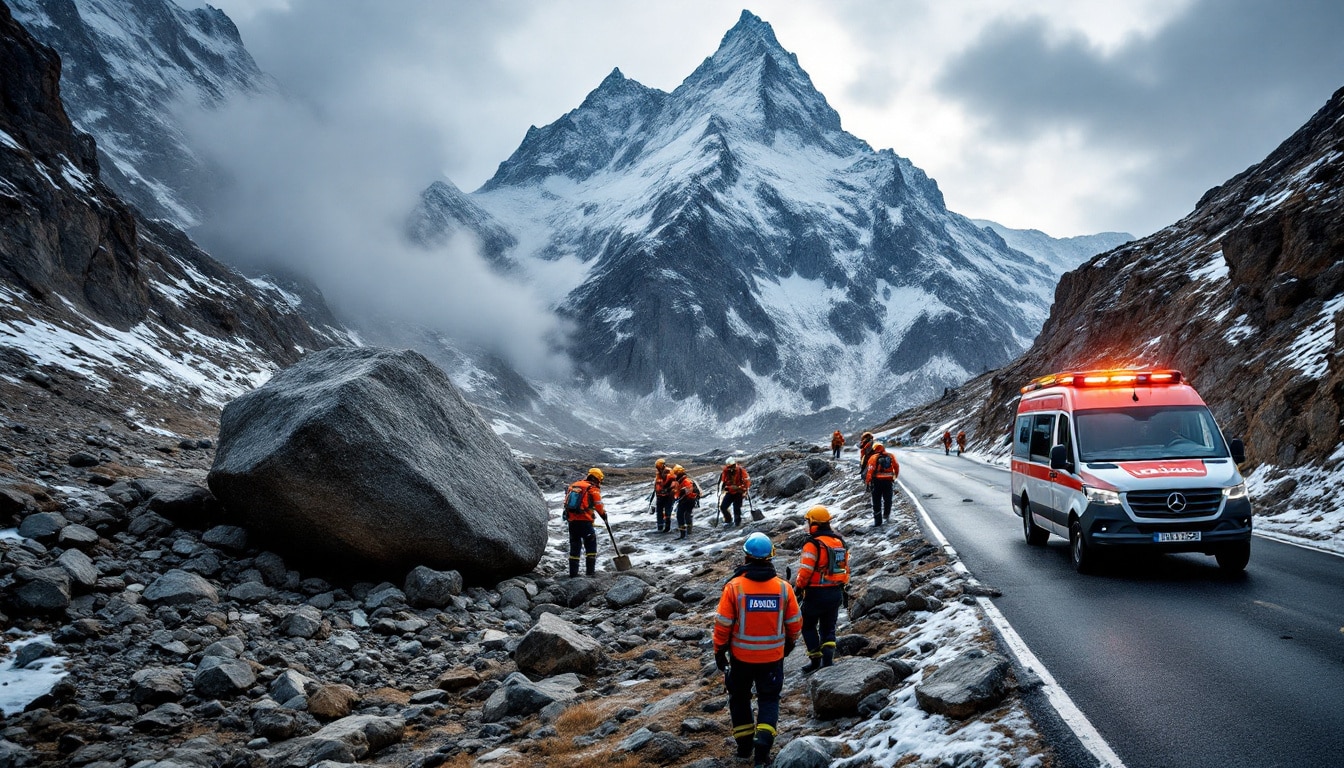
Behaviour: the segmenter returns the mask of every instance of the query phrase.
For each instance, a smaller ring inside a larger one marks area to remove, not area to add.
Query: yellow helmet
[[[822,524],[831,522],[831,515],[825,506],[818,505],[811,508],[805,513],[805,519],[810,524]]]
[[[655,462],[655,467],[660,468],[664,467],[667,461],[663,458],[658,458]]]
[[[596,479],[600,483],[604,481],[604,473],[600,468],[594,467],[588,471],[588,475]]]
[[[880,453],[885,451],[885,444],[878,442],[880,443],[874,443],[872,447],[874,452]]]
[[[679,464],[673,467],[672,472],[679,475],[685,473],[685,469]]]

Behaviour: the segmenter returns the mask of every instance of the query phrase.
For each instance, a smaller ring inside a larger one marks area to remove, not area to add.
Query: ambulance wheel
[[[1084,538],[1080,522],[1074,520],[1070,528],[1070,544],[1072,563],[1076,571],[1081,574],[1088,574],[1096,572],[1098,564],[1098,557],[1092,548],[1088,546]]]
[[[1048,530],[1035,525],[1027,496],[1023,494],[1021,501],[1021,508],[1023,523],[1023,532],[1026,543],[1032,546],[1040,546],[1045,544],[1050,534]]]
[[[1249,561],[1250,553],[1250,541],[1227,545],[1217,551],[1215,557],[1219,567],[1223,571],[1229,573],[1237,573],[1244,571]]]

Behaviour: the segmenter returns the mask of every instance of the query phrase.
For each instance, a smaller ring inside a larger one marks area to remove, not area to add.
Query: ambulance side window
[[[1021,416],[1017,419],[1015,431],[1015,437],[1013,451],[1015,457],[1028,458],[1032,425],[1032,417],[1028,415],[1026,416]]]
[[[1055,414],[1038,414],[1033,417],[1030,445],[1030,458],[1035,461],[1049,462],[1049,454],[1053,441]]]
[[[1057,444],[1065,447],[1069,463],[1073,461],[1074,454],[1072,438],[1069,419],[1067,415],[1060,415]]]

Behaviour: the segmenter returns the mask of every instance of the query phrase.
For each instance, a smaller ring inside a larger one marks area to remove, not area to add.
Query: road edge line
[[[1344,552],[1339,552],[1327,549],[1297,540],[1290,534],[1286,534],[1271,530],[1255,529],[1252,535],[1268,540],[1324,554],[1332,555],[1338,557],[1344,557]]]
[[[1051,705],[1085,750],[1097,760],[1100,768],[1127,768],[1124,763],[1058,683],[1048,669],[1036,656],[999,610],[987,597],[979,596],[977,602],[1023,668],[1039,677],[1042,682],[1041,687]],[[952,559],[953,568],[976,584],[980,583],[963,564],[959,556],[923,506],[905,484],[898,478],[897,482],[905,495],[914,505],[924,523],[943,549]]]

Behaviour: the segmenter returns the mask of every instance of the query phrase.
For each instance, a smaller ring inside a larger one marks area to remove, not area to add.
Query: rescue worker
[[[945,448],[945,455],[950,455],[950,448],[952,441],[952,436],[949,430],[945,430],[942,440]]]
[[[569,577],[578,577],[581,548],[586,556],[586,575],[593,576],[595,572],[597,539],[594,526],[594,513],[600,515],[605,523],[607,516],[601,497],[600,486],[604,478],[604,472],[595,466],[589,470],[585,479],[572,483],[566,490],[565,514],[568,525],[569,539]]]
[[[833,665],[836,646],[836,628],[839,610],[845,602],[845,593],[849,580],[849,560],[847,547],[843,539],[831,527],[831,515],[825,506],[814,506],[804,514],[809,534],[803,545],[795,591],[801,603],[802,633],[810,664],[803,670],[805,674]]]
[[[674,478],[672,470],[666,466],[666,460],[660,457],[655,463],[656,474],[654,482],[655,510],[658,533],[670,532],[672,523],[672,512],[675,499]]]
[[[958,448],[958,454],[959,456],[965,451],[967,438],[964,430],[959,430],[956,436],[956,441]]]
[[[676,515],[679,534],[678,539],[685,539],[690,535],[692,528],[692,513],[698,499],[698,494],[694,482],[681,465],[674,465],[673,470],[673,485],[676,502]]]
[[[838,460],[840,457],[842,447],[845,445],[845,439],[843,435],[839,430],[835,430],[831,437],[831,448],[833,452],[833,459]]]
[[[713,635],[716,665],[725,675],[733,733],[739,759],[754,758],[755,766],[767,766],[775,737],[779,711],[779,701],[784,679],[784,659],[794,648],[803,621],[793,588],[777,575],[772,562],[774,547],[767,535],[757,532],[747,537],[743,545],[744,561],[725,585],[718,604]],[[752,691],[754,685],[757,704],[756,717],[752,712]]]
[[[865,431],[861,436],[859,447],[860,455],[860,466],[859,473],[861,477],[865,474],[867,466],[867,462],[872,450],[874,439],[873,433]]]
[[[750,486],[750,478],[745,468],[737,463],[737,459],[730,457],[722,469],[719,484],[722,494],[719,506],[719,512],[723,518],[725,525],[738,526],[742,525],[742,506],[744,497]],[[728,511],[730,504],[734,510],[731,516]]]
[[[899,465],[894,454],[887,451],[882,443],[874,443],[865,478],[871,492],[875,520],[874,527],[880,527],[890,515],[894,490],[894,482],[899,473]]]

